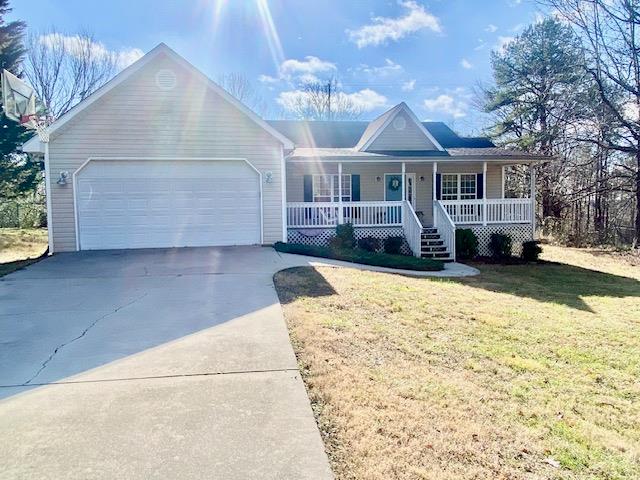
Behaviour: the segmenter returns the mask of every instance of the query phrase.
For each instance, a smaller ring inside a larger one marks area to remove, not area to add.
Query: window
[[[452,200],[468,200],[477,198],[477,174],[442,174],[441,179],[441,198],[443,201]]]
[[[471,199],[475,199],[477,190],[476,189],[476,174],[461,174],[460,177],[460,199],[466,200]]]
[[[442,200],[458,200],[458,176],[455,174],[442,174],[441,181],[441,196]]]
[[[313,175],[313,202],[339,202],[339,180],[338,175]],[[347,202],[351,201],[351,174],[342,174],[342,201]]]

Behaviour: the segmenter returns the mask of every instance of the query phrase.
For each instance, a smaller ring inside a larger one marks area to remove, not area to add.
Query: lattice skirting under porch
[[[328,246],[331,238],[335,236],[335,228],[300,229],[288,228],[288,242],[308,245],[323,246]],[[385,238],[393,236],[400,236],[404,237],[403,229],[400,227],[355,227],[354,234],[357,240],[367,237],[373,237],[377,238],[382,242]],[[411,255],[411,250],[405,238],[401,249],[403,254]]]
[[[533,239],[532,224],[502,224],[500,225],[488,225],[486,226],[478,225],[461,226],[457,228],[468,228],[472,230],[478,238],[479,244],[479,254],[487,256],[491,254],[489,247],[490,238],[491,234],[496,233],[506,234],[510,236],[512,240],[512,251],[513,255],[520,255],[522,250],[522,243]]]

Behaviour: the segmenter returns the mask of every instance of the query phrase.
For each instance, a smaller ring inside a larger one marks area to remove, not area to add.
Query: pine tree
[[[494,51],[491,57],[495,86],[485,90],[484,111],[493,114],[496,119],[491,135],[502,143],[525,151],[547,155],[559,155],[561,151],[569,121],[579,117],[587,86],[587,78],[583,68],[583,60],[580,42],[570,29],[553,18],[548,18],[526,28],[523,33],[499,51]],[[559,218],[565,202],[563,195],[555,191],[563,174],[561,161],[544,166],[539,177],[543,218]]]
[[[30,137],[30,133],[23,127],[8,118],[2,113],[0,117],[0,198],[14,198],[34,191],[41,178],[41,166],[39,162],[20,153],[20,146]],[[6,22],[5,17],[12,10],[9,6],[9,0],[0,0],[0,69],[5,69],[19,76],[22,74],[22,60],[25,52],[23,40],[26,23],[19,21]]]

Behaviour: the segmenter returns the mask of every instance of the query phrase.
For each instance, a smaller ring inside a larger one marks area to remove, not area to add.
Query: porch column
[[[432,199],[434,203],[437,199],[436,184],[436,179],[438,166],[437,162],[433,163],[432,184]]]
[[[487,224],[487,168],[487,164],[486,160],[483,164],[483,203],[482,208],[483,212],[482,217],[483,215],[483,225],[486,226]]]
[[[401,168],[402,178],[402,201],[404,202],[406,199],[406,167],[405,162],[402,162]]]
[[[531,213],[532,235],[534,240],[536,240],[536,172],[533,164],[530,164],[530,186],[531,208]]]
[[[339,209],[338,216],[338,220],[339,224],[343,224],[344,222],[343,200],[342,191],[343,191],[342,186],[342,162],[338,162],[338,205]]]

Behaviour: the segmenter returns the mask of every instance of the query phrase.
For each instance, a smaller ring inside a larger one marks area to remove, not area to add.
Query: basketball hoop
[[[22,125],[26,128],[36,132],[43,143],[47,143],[49,140],[48,126],[52,123],[53,119],[49,116],[43,114],[44,109],[37,98],[34,89],[25,82],[7,70],[2,70],[1,80],[2,94],[2,105],[4,113],[7,118],[16,122]]]
[[[32,130],[36,132],[41,142],[45,143],[49,143],[49,132],[48,127],[53,121],[52,117],[35,114],[30,115],[22,115],[20,119],[20,124],[26,128]]]

